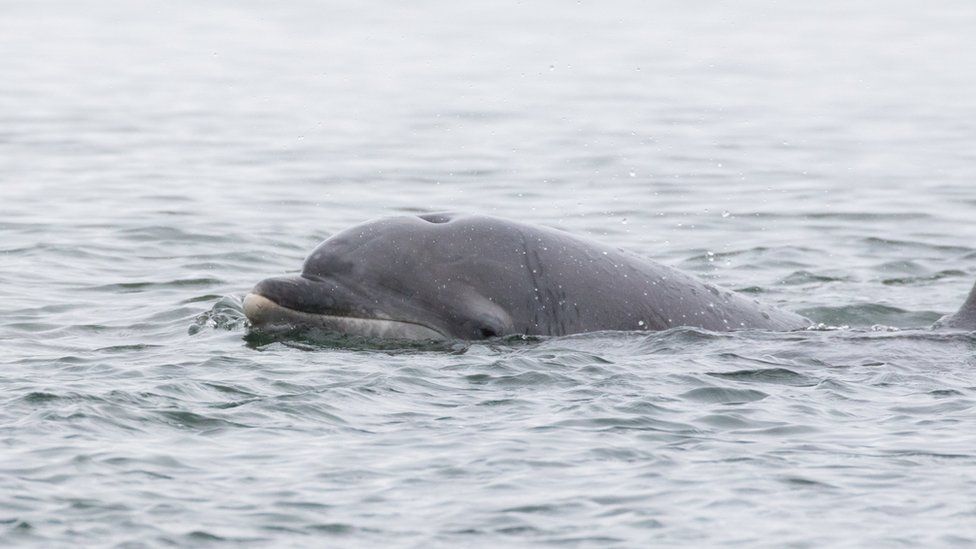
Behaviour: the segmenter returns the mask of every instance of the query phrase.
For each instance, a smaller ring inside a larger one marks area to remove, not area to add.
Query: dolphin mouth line
[[[253,326],[290,326],[313,325],[327,330],[368,337],[381,337],[420,340],[436,339],[441,340],[449,338],[438,330],[425,325],[409,321],[358,317],[305,312],[284,306],[260,294],[248,293],[243,300],[243,311]]]

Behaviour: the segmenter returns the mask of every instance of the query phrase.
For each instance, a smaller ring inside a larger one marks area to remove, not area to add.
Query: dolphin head
[[[442,213],[417,216],[399,216],[366,223],[341,232],[324,241],[305,260],[301,274],[269,278],[259,282],[244,299],[244,312],[254,327],[311,327],[358,336],[414,339],[482,339],[516,332],[505,290],[521,283],[522,270],[510,268],[511,261],[499,261],[496,245],[511,238],[480,217]]]

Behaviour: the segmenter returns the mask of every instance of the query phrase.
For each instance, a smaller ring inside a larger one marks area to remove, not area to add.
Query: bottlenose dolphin
[[[955,313],[943,316],[934,324],[933,328],[938,329],[945,329],[971,331],[976,330],[976,284],[974,286],[961,308]]]
[[[483,215],[438,213],[415,216],[398,216],[371,221],[340,232],[320,244],[306,260],[300,275],[269,278],[259,282],[244,299],[244,312],[254,327],[310,327],[358,336],[413,339],[481,339],[507,335],[558,335],[607,330],[663,330],[684,325],[716,331],[751,329],[783,331],[805,329],[812,321],[722,288],[630,252],[554,229]],[[950,327],[976,326],[976,288],[964,315],[953,315]]]

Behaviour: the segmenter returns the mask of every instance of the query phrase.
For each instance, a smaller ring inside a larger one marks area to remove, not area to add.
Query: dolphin
[[[943,316],[933,326],[934,329],[942,329],[968,331],[976,331],[976,285],[974,285],[966,300],[959,310],[955,313]]]
[[[715,331],[750,330],[790,331],[804,329],[813,324],[808,319],[736,293],[628,251],[555,229],[484,215],[434,213],[383,218],[352,227],[324,240],[306,259],[300,274],[262,279],[244,299],[243,309],[253,328],[313,328],[357,336],[422,340],[435,339],[475,340],[515,334],[553,336],[596,331],[658,331],[685,325]],[[962,311],[947,319],[947,327],[976,327],[976,288]]]

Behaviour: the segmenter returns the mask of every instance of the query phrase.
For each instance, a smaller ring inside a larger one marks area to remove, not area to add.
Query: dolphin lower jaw
[[[386,319],[357,317],[300,311],[283,306],[260,294],[250,293],[244,298],[243,305],[244,313],[253,326],[261,328],[314,328],[356,336],[371,338],[384,338],[414,340],[440,340],[447,339],[446,335],[436,329],[414,322]]]

